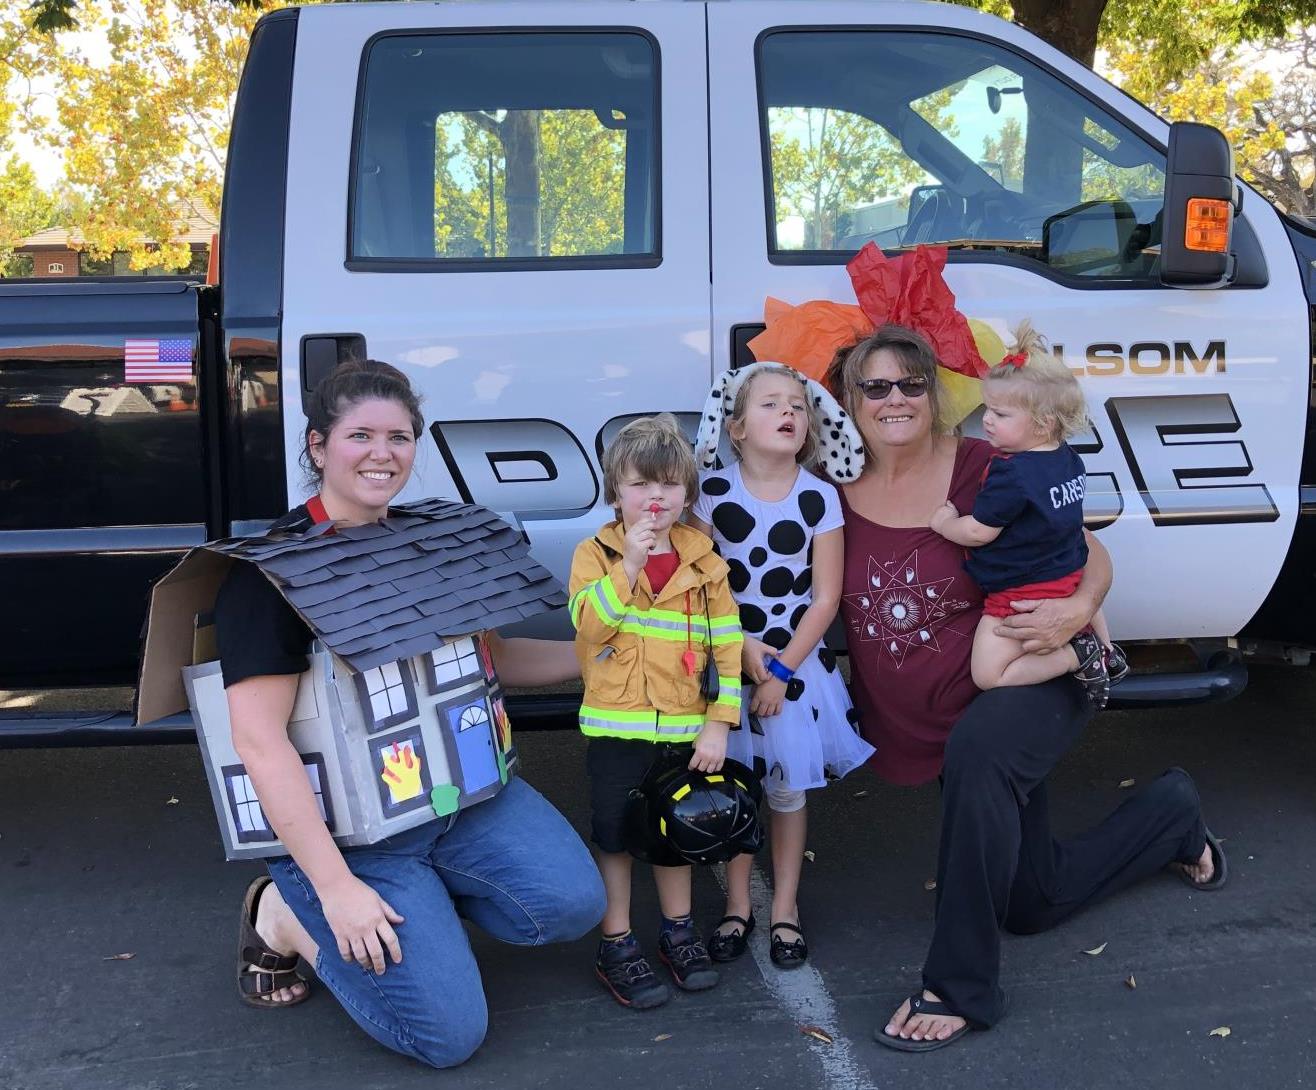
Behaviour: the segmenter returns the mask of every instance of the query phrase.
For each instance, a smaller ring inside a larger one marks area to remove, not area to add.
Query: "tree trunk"
[[[1011,0],[1016,22],[1088,67],[1092,66],[1095,56],[1100,20],[1109,0]]]
[[[540,113],[536,110],[516,110],[509,112],[499,127],[505,155],[505,194],[507,206],[507,256],[540,256]]]
[[[1061,205],[1072,204],[1081,199],[1082,149],[1076,138],[1082,122],[1068,96],[1054,96],[1048,84],[1026,77],[1024,87],[1029,103],[1029,123],[1025,138],[1025,189],[1034,198]],[[1089,68],[1094,62],[1101,17],[1109,0],[1011,0],[1016,22]]]

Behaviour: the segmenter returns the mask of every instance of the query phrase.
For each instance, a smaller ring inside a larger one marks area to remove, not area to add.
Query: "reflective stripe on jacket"
[[[585,684],[579,724],[586,735],[669,742],[692,741],[708,719],[739,724],[741,701],[741,632],[738,610],[727,581],[728,568],[705,535],[680,523],[669,534],[680,564],[657,597],[642,571],[632,589],[622,562],[623,530],[616,521],[576,548],[570,578],[570,614],[576,630],[575,646]],[[720,685],[716,701],[708,704],[699,689],[711,649]],[[687,672],[682,656],[689,649],[694,655],[694,672]]]

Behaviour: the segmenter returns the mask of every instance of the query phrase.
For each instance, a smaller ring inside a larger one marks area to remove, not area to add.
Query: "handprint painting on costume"
[[[376,770],[380,804],[385,816],[391,817],[428,806],[432,782],[428,756],[419,726],[413,726],[401,732],[371,739],[370,744],[372,762]]]
[[[382,754],[384,766],[381,776],[389,790],[392,802],[396,805],[414,798],[422,793],[421,773],[422,759],[414,750],[411,742],[396,743]]]

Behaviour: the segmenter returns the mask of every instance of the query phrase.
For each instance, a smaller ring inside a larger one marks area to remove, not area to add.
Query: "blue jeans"
[[[588,849],[560,813],[528,784],[517,778],[492,799],[461,812],[449,830],[445,821],[432,822],[368,847],[343,851],[349,869],[406,918],[398,931],[404,961],[379,976],[341,958],[320,901],[304,872],[288,857],[271,861],[268,868],[284,899],[320,948],[314,969],[352,1018],[379,1043],[437,1068],[455,1066],[470,1057],[483,1041],[487,1028],[487,1010],[480,974],[460,918],[468,919],[502,942],[529,946],[578,938],[599,923],[606,905],[601,878]]]

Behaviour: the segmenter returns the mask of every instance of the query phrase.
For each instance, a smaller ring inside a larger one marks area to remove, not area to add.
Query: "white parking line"
[[[750,887],[752,911],[756,920],[761,922],[750,942],[750,949],[765,984],[779,1004],[798,1026],[813,1025],[825,1030],[834,1041],[829,1045],[810,1037],[811,1049],[820,1061],[828,1090],[878,1090],[862,1068],[848,1039],[841,1034],[837,1010],[821,975],[811,963],[786,971],[777,968],[770,960],[768,930],[771,917],[771,891],[757,862],[751,871]],[[719,865],[711,869],[724,892],[726,887],[725,868]]]

